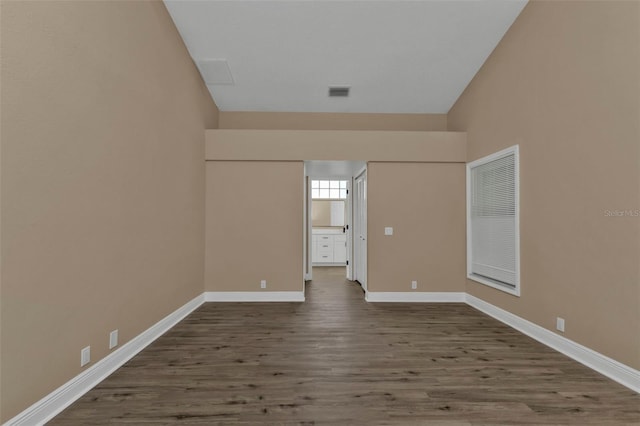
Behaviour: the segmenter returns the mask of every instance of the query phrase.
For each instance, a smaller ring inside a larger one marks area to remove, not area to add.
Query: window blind
[[[472,163],[469,168],[470,199],[469,200],[470,250],[469,275],[490,280],[492,283],[514,289],[517,285],[518,264],[517,255],[517,201],[516,152],[514,150],[506,155],[487,161],[480,161]]]

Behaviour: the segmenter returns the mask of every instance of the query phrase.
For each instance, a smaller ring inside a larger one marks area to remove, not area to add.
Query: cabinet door
[[[334,252],[333,261],[335,263],[346,263],[346,239],[343,238],[341,239],[336,238],[334,242],[334,249],[333,254]]]

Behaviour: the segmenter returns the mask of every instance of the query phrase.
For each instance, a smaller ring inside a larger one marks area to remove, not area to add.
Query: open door
[[[352,281],[354,280],[354,275],[353,268],[354,264],[353,257],[353,237],[352,239],[353,231],[353,187],[352,183],[353,179],[349,178],[347,181],[347,189],[346,208],[344,233],[346,234],[346,276],[347,280]]]
[[[360,283],[366,294],[367,290],[367,278],[366,274],[367,270],[367,176],[366,168],[362,173],[355,178],[355,185],[353,197],[354,205],[354,232],[353,236],[355,265],[354,263],[354,279]]]

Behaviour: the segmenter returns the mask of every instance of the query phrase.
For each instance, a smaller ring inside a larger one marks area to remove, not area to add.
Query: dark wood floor
[[[314,268],[314,281],[308,285],[306,303],[209,303],[204,305],[49,423],[56,425],[149,424],[249,425],[258,424],[408,425],[585,424],[601,425],[640,424],[640,396],[464,304],[367,304],[358,285],[344,280],[344,268]]]

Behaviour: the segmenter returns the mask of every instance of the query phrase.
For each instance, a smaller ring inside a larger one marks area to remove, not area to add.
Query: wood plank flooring
[[[586,425],[640,425],[640,396],[464,304],[366,304],[360,286],[344,280],[344,268],[314,268],[314,281],[307,285],[306,303],[211,303],[205,304],[49,423],[55,425],[146,424],[223,425],[295,424],[360,425]]]

